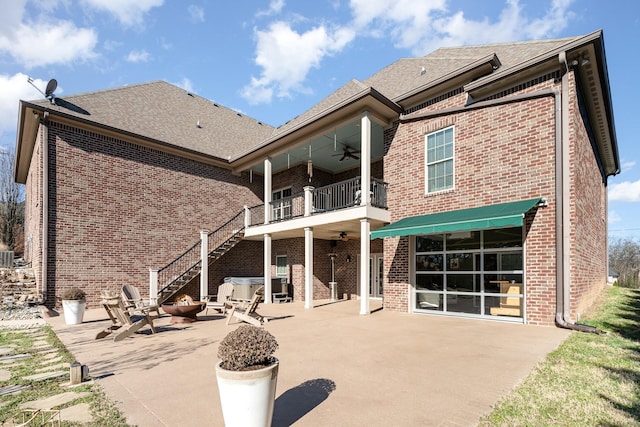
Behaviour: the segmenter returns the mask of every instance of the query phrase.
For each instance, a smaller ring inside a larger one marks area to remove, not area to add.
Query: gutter
[[[42,240],[41,279],[43,300],[46,305],[48,290],[48,234],[49,190],[48,145],[48,123],[49,112],[45,111],[39,123],[43,126],[42,139],[42,179],[43,183],[42,188]]]
[[[585,332],[600,334],[606,333],[591,326],[571,322],[567,319],[570,314],[570,285],[571,281],[570,270],[570,204],[564,202],[569,200],[570,193],[569,134],[569,104],[568,87],[569,65],[566,58],[566,52],[560,52],[557,57],[562,66],[561,92],[554,91],[555,100],[556,158],[555,162],[556,196],[556,219],[555,223],[556,233],[556,311],[555,322],[558,327]]]

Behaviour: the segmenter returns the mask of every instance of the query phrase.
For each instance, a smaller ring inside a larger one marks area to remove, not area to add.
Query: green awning
[[[525,213],[542,201],[541,197],[533,199],[474,208],[417,216],[405,218],[371,232],[371,239],[398,236],[442,233],[522,226]]]

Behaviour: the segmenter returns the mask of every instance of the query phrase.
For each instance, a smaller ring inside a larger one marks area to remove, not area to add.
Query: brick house
[[[79,285],[89,292],[89,305],[96,305],[100,289],[117,289],[126,282],[142,286],[162,302],[178,291],[198,295],[214,293],[225,276],[263,276],[267,295],[284,292],[310,309],[316,300],[332,298],[359,299],[360,314],[370,313],[370,299],[382,299],[385,310],[456,316],[571,327],[607,282],[607,178],[620,170],[602,31],[561,39],[439,49],[421,58],[400,59],[362,82],[354,79],[302,114],[277,129],[161,81],[41,101],[20,101],[15,180],[27,184],[25,252],[36,270],[38,284],[50,306],[62,289]],[[273,276],[285,279],[286,289],[270,280]],[[203,264],[209,274],[199,274]]]

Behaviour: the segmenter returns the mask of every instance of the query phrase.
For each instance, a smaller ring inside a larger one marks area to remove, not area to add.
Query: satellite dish
[[[45,92],[45,97],[49,98],[50,97],[52,96],[57,87],[57,83],[56,79],[51,79],[47,84]]]

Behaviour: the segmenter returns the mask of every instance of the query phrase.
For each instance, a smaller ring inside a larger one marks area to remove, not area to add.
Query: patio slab
[[[318,300],[314,309],[304,309],[302,303],[262,304],[257,311],[272,318],[265,326],[278,340],[280,366],[273,426],[364,425],[414,425],[473,426],[498,400],[521,382],[529,372],[572,333],[564,329],[435,316],[413,315],[381,310],[366,316],[359,315],[359,301],[350,300],[329,304]],[[115,344],[109,337],[95,341],[95,335],[110,323],[103,308],[85,312],[85,323],[66,326],[62,317],[47,318],[57,335],[80,363],[88,365],[91,374],[133,425],[223,426],[214,368],[218,344],[223,337],[239,324],[226,325],[226,320],[219,315],[199,316],[200,321],[191,324],[171,325],[169,316],[154,320],[159,333],[153,334],[145,327],[142,332]]]

